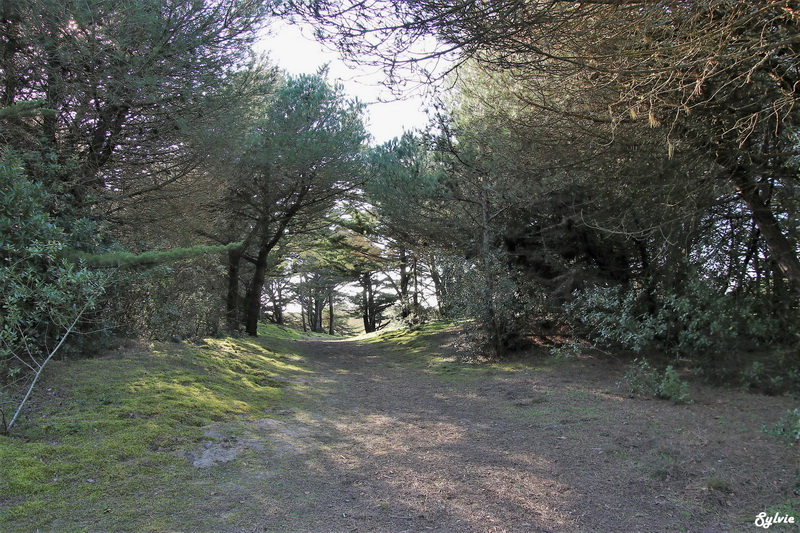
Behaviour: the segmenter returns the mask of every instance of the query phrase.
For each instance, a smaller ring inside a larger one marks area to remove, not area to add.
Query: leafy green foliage
[[[3,361],[24,345],[35,351],[43,348],[53,337],[54,332],[43,329],[50,323],[57,329],[67,324],[74,316],[74,311],[97,296],[97,282],[103,278],[84,266],[66,259],[63,252],[73,246],[90,245],[95,239],[95,226],[85,219],[72,220],[69,227],[48,213],[53,199],[40,184],[34,183],[24,176],[19,160],[5,154],[0,161],[0,275],[3,281],[0,287],[3,312],[0,316],[0,346]]]
[[[571,316],[589,327],[593,336],[603,342],[617,343],[638,352],[648,349],[664,350],[682,356],[690,355],[700,360],[726,352],[743,338],[748,342],[767,344],[778,335],[790,340],[797,326],[782,327],[785,318],[759,312],[758,302],[745,296],[734,297],[725,294],[713,281],[691,273],[681,286],[665,289],[624,288],[619,286],[590,288],[575,293],[573,302],[566,307]]]
[[[249,132],[244,110],[256,108],[254,92],[265,83],[245,68],[252,62],[251,46],[270,11],[270,3],[247,0],[146,0],[110,2],[106,0],[24,0],[2,3],[0,55],[2,146],[17,151],[29,178],[51,195],[45,210],[54,225],[64,230],[70,240],[41,238],[40,251],[57,262],[69,259],[77,273],[86,267],[129,270],[115,278],[102,312],[90,313],[102,329],[125,325],[113,331],[135,335],[188,334],[215,329],[199,319],[205,314],[214,325],[219,312],[208,312],[221,298],[218,271],[207,277],[201,270],[213,263],[199,256],[235,249],[237,238],[220,241],[224,246],[212,247],[194,233],[213,190],[197,185],[206,163],[220,156],[208,147],[225,137],[222,126]],[[182,260],[182,265],[145,271],[141,268]],[[104,247],[97,248],[97,222],[103,222]],[[44,298],[43,288],[27,283],[29,289]],[[188,212],[190,224],[175,215]],[[188,269],[196,276],[194,286],[189,280]],[[62,249],[49,245],[59,241]],[[188,258],[197,258],[189,268]]]
[[[226,178],[217,208],[225,218],[219,229],[219,242],[240,241],[244,243],[240,253],[229,255],[229,286],[226,311],[232,329],[243,321],[248,334],[257,336],[257,323],[260,317],[262,293],[270,263],[275,264],[277,258],[271,257],[288,234],[301,234],[317,224],[334,205],[353,190],[363,178],[363,150],[367,137],[362,116],[364,105],[344,95],[342,86],[328,83],[322,70],[319,74],[288,77],[277,86],[258,110],[262,114],[247,125],[249,135],[220,162],[220,170]],[[246,286],[244,305],[240,304],[239,285],[242,278]],[[253,266],[251,270],[242,260],[246,256]]]
[[[222,298],[224,271],[220,264],[219,255],[215,254],[156,265],[149,268],[130,271],[111,288],[114,301],[109,303],[110,319],[115,323],[117,334],[157,339],[167,339],[172,337],[191,338],[221,334],[224,315],[224,302]]]
[[[437,163],[434,153],[427,147],[423,138],[408,132],[401,137],[374,148],[369,153],[370,178],[365,185],[366,196],[375,207],[381,221],[398,240],[411,246],[432,238],[438,241],[450,241],[458,235],[445,235],[453,228],[447,227],[451,222],[442,202],[451,192],[442,187],[446,177],[443,166]],[[413,211],[413,218],[407,215]]]
[[[0,86],[4,95],[5,115],[3,143],[26,155],[31,176],[43,182],[51,156],[60,171],[51,174],[50,190],[61,189],[63,203],[82,209],[104,197],[123,202],[153,189],[154,182],[168,183],[193,166],[191,144],[186,142],[193,128],[208,127],[234,97],[227,88],[232,73],[246,63],[251,43],[267,9],[267,3],[238,0],[199,1],[189,0],[146,0],[110,2],[106,0],[22,0],[3,3],[2,33],[10,38],[3,41],[0,57]],[[47,114],[39,120],[26,120],[31,111]],[[98,178],[102,169],[114,169]]]
[[[770,436],[775,440],[790,446],[800,443],[800,409],[794,409],[792,410],[787,410],[784,415],[773,427],[769,428],[766,425],[762,426],[762,432]]]
[[[524,281],[507,268],[499,254],[493,254],[481,265],[467,265],[457,281],[457,291],[454,297],[453,314],[465,319],[464,330],[480,350],[493,356],[502,356],[524,345],[524,335],[529,327],[531,319],[537,309],[537,302],[531,295],[532,288],[526,285]]]
[[[796,238],[799,223],[797,130],[800,116],[793,87],[798,83],[797,43],[787,45],[786,37],[797,33],[797,18],[786,2],[756,0],[741,2],[662,4],[526,2],[475,3],[407,2],[297,2],[295,8],[324,31],[338,32],[341,49],[369,54],[394,74],[418,65],[411,52],[426,35],[436,35],[444,45],[429,54],[457,57],[452,93],[436,141],[443,179],[421,179],[424,169],[408,143],[396,142],[396,167],[384,157],[379,187],[387,213],[424,212],[407,227],[435,239],[476,262],[501,240],[556,307],[579,288],[572,318],[589,325],[599,339],[641,351],[651,349],[701,358],[708,368],[742,348],[797,344],[800,271]],[[391,196],[392,185],[415,184],[405,205],[403,195]],[[435,231],[424,232],[432,212],[440,217]],[[684,280],[681,274],[688,261],[699,270]]]
[[[800,394],[800,364],[793,350],[789,349],[784,352],[776,351],[759,360],[753,361],[739,372],[740,386],[747,391],[751,389],[761,391],[767,394],[775,395],[788,392],[790,394]]]
[[[220,263],[220,256],[227,251],[240,248],[241,242],[228,245],[180,247],[162,251],[151,251],[138,254],[124,251],[116,251],[99,254],[66,254],[69,258],[99,268],[119,268],[115,283],[109,288],[103,320],[117,335],[146,337],[154,339],[181,338],[195,338],[207,335],[219,335],[223,329],[224,309],[223,293],[225,272]]]
[[[0,317],[0,412],[5,422],[7,410],[13,406],[17,412],[27,395],[20,401],[16,396],[23,382],[32,379],[31,387],[54,351],[62,345],[63,336],[72,331],[76,322],[86,310],[98,306],[106,277],[63,257],[63,252],[73,246],[84,246],[93,242],[93,225],[85,220],[71,220],[70,228],[47,212],[54,199],[39,184],[33,183],[22,173],[20,161],[5,153],[0,159],[0,265],[0,299],[2,306]]]
[[[685,404],[692,402],[687,383],[681,379],[672,365],[668,365],[661,373],[643,359],[637,359],[630,366],[625,375],[625,380],[628,384],[631,392],[648,395],[658,398],[671,400],[677,403]]]
[[[664,326],[653,317],[641,312],[636,304],[638,294],[635,290],[624,291],[619,287],[596,287],[575,293],[575,300],[567,307],[567,311],[583,323],[589,326],[594,337],[603,341],[619,343],[637,352],[649,347],[654,343],[657,335],[663,332]]]
[[[579,356],[583,353],[584,348],[585,347],[578,343],[565,343],[554,347],[549,350],[550,356],[557,360],[563,360],[572,359]]]

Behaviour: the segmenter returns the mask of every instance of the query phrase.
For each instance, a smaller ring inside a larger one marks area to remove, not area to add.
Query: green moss
[[[113,530],[141,531],[204,530],[204,518],[181,506],[186,497],[196,497],[199,502],[213,489],[214,479],[197,478],[197,472],[180,452],[196,447],[207,425],[233,417],[260,418],[265,411],[282,408],[288,394],[298,394],[286,386],[292,378],[308,372],[299,356],[273,336],[260,339],[207,339],[202,346],[163,344],[136,351],[110,354],[101,358],[54,362],[32,400],[26,418],[18,423],[12,436],[0,436],[0,531],[50,531]]]
[[[23,495],[36,492],[48,481],[48,465],[41,457],[41,447],[30,447],[29,455],[22,453],[22,446],[14,446],[16,443],[7,438],[0,438],[0,462],[4,467],[0,476],[0,493],[9,497]]]
[[[404,328],[393,329],[359,336],[354,339],[366,342],[390,342],[399,346],[406,346],[415,347],[426,344],[427,336],[431,334],[450,330],[454,328],[453,323],[448,321],[435,321],[424,324],[417,328],[410,329]]]
[[[261,323],[258,327],[258,332],[259,336],[272,338],[275,339],[290,339],[319,338],[332,337],[326,334],[304,331],[299,330],[291,327],[274,324],[269,324]]]

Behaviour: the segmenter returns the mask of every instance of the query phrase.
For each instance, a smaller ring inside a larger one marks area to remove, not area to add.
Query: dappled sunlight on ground
[[[285,420],[310,428],[296,454],[283,457],[293,465],[285,470],[289,478],[282,481],[301,499],[282,502],[294,509],[277,513],[264,522],[264,531],[486,532],[667,531],[687,530],[728,531],[725,520],[739,523],[772,500],[780,504],[792,480],[784,471],[781,489],[747,487],[723,461],[705,465],[711,435],[704,436],[698,414],[671,403],[630,398],[615,386],[619,370],[601,365],[580,374],[583,361],[561,362],[542,369],[518,362],[496,365],[467,365],[441,357],[434,365],[417,359],[418,344],[403,352],[375,343],[316,340],[302,344],[309,361],[328,389],[318,397],[319,405]],[[789,453],[758,437],[752,445],[781,455],[789,463]],[[394,331],[395,339],[421,344],[419,340]],[[781,472],[768,460],[770,473],[762,472],[758,479]],[[737,496],[718,488],[736,485]],[[715,485],[714,476],[723,476],[728,484]],[[718,444],[720,453],[731,452]],[[720,516],[720,505],[729,510]]]
[[[787,509],[793,497],[797,451],[774,443],[760,431],[794,403],[792,399],[757,396],[738,391],[693,389],[694,404],[686,405],[633,396],[617,386],[624,370],[613,362],[588,358],[468,363],[456,358],[450,333],[386,332],[371,342],[325,338],[301,338],[294,332],[281,330],[263,338],[209,339],[199,344],[169,344],[115,358],[81,361],[83,372],[96,372],[101,380],[70,379],[68,371],[53,386],[52,399],[61,402],[65,393],[93,401],[74,404],[69,419],[50,418],[52,427],[42,429],[35,455],[56,466],[66,453],[77,473],[53,491],[32,499],[65,508],[81,500],[82,517],[60,516],[61,530],[79,530],[88,523],[106,524],[96,530],[125,530],[115,516],[101,512],[124,500],[137,503],[125,522],[131,530],[305,533],[349,532],[392,533],[540,533],[721,532],[748,530],[759,512]],[[70,456],[68,447],[51,443],[51,433],[65,439],[90,438],[93,453]],[[37,516],[18,502],[29,486],[20,480],[11,485],[18,492],[2,498],[34,523]],[[49,465],[33,461],[38,476]]]

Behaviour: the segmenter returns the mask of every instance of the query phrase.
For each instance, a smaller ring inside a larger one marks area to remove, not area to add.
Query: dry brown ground
[[[340,341],[310,340],[300,344],[313,372],[305,377],[303,407],[277,413],[245,428],[215,427],[195,458],[197,467],[220,481],[218,492],[210,494],[205,511],[229,518],[230,531],[289,532],[446,532],[450,533],[527,532],[763,532],[753,524],[756,514],[796,503],[798,451],[772,441],[760,432],[762,424],[773,424],[786,409],[797,407],[797,401],[693,385],[694,404],[682,406],[663,401],[627,397],[617,386],[625,367],[592,358],[510,369],[486,366],[476,371],[433,372],[404,358],[402,350],[387,352],[385,345]],[[773,525],[769,531],[796,531],[789,526]],[[443,346],[452,339],[441,333],[436,341]]]

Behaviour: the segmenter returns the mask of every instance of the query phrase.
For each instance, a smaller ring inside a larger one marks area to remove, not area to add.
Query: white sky
[[[270,26],[270,34],[261,39],[256,48],[258,52],[267,52],[272,62],[290,74],[313,73],[326,63],[330,64],[329,81],[342,83],[350,96],[355,97],[367,105],[367,126],[374,139],[372,144],[380,144],[401,135],[404,130],[425,129],[428,119],[424,112],[425,104],[420,94],[409,95],[403,100],[397,100],[388,89],[380,85],[384,78],[383,73],[368,67],[356,69],[345,64],[338,53],[327,50],[319,43],[313,39],[311,31],[307,28],[302,32],[300,26],[287,24],[279,20]]]

